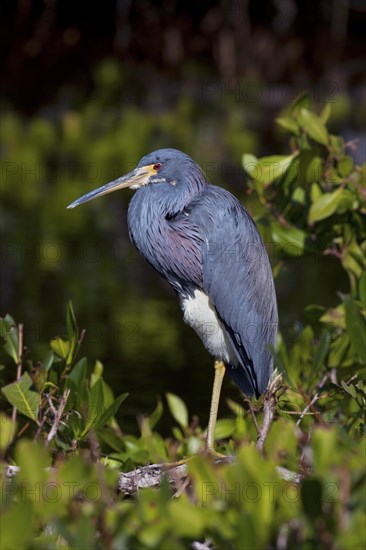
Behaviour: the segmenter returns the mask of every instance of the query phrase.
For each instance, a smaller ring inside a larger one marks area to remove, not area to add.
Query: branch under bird
[[[128,207],[128,227],[131,240],[141,254],[173,288],[180,302],[185,322],[197,332],[208,352],[215,357],[215,374],[206,444],[207,451],[214,452],[214,435],[222,380],[226,369],[232,379],[246,395],[257,397],[266,390],[273,368],[270,347],[274,346],[278,322],[276,296],[270,264],[264,244],[253,220],[241,203],[227,190],[210,184],[199,166],[187,155],[175,149],[160,149],[143,157],[132,172],[81,197],[67,207],[73,208],[85,202],[122,188],[137,189]]]

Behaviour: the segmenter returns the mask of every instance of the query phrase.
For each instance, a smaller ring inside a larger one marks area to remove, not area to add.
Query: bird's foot
[[[173,468],[174,468],[187,464],[188,462],[192,457],[193,456],[190,456],[176,461],[168,462],[164,463],[164,467],[168,469]]]
[[[186,464],[193,458],[196,456],[203,456],[208,458],[216,462],[232,462],[232,456],[221,453],[217,451],[213,448],[206,447],[200,451],[196,454],[176,461],[166,463],[165,466],[167,468],[174,468]]]
[[[217,451],[213,448],[209,447],[205,447],[205,448],[201,453],[201,455],[217,461],[225,459],[229,459],[230,458],[226,455]]]

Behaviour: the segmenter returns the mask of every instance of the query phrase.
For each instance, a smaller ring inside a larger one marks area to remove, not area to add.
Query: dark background
[[[196,2],[105,1],[100,3],[22,0],[2,3],[0,20],[2,173],[1,314],[10,313],[25,324],[25,342],[34,357],[42,359],[48,339],[65,331],[63,321],[68,300],[72,299],[80,326],[87,329],[83,351],[92,361],[98,357],[105,365],[106,377],[116,392],[129,391],[131,395],[122,410],[121,426],[136,431],[136,414],[152,412],[158,395],[172,390],[186,400],[190,413],[207,420],[212,378],[212,361],[194,333],[182,322],[179,308],[170,289],[135,252],[127,239],[126,212],[130,192],[113,195],[74,211],[65,211],[66,205],[80,195],[131,169],[142,155],[157,148],[174,146],[187,152],[206,170],[212,181],[233,191],[259,221],[261,208],[249,192],[240,162],[242,154],[284,154],[288,149],[286,134],[276,128],[274,118],[305,89],[317,111],[329,100],[332,110],[329,127],[349,140],[360,140],[355,156],[360,163],[365,158],[365,121],[364,30],[366,26],[366,3],[361,1],[329,0],[303,2],[291,0]],[[289,345],[298,336],[304,317],[303,307],[310,302],[332,305],[337,290],[347,291],[347,281],[340,278],[331,257],[298,257],[288,259],[276,280],[282,331]],[[259,224],[274,266],[284,260]],[[238,391],[226,380],[224,395],[239,399]]]
[[[14,106],[31,115],[57,98],[62,87],[72,85],[84,92],[93,85],[93,72],[96,65],[110,55],[122,61],[127,94],[148,106],[154,94],[163,95],[165,107],[176,100],[182,89],[191,87],[200,93],[202,82],[210,81],[234,87],[238,81],[257,81],[267,84],[280,84],[302,89],[318,87],[319,94],[328,97],[347,89],[359,91],[363,68],[364,31],[366,20],[366,3],[360,0],[308,1],[282,0],[258,2],[250,1],[196,2],[170,1],[160,2],[119,0],[92,3],[64,1],[38,1],[2,2],[1,32],[2,90]],[[279,92],[278,104],[285,99]]]

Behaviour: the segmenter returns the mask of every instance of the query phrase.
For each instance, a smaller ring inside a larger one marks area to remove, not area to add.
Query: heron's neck
[[[128,226],[131,239],[139,251],[150,264],[166,278],[170,270],[169,259],[179,244],[175,233],[172,229],[171,218],[183,211],[200,192],[198,189],[195,194],[190,193],[190,197],[185,196],[185,190],[175,189],[173,185],[171,190],[160,186],[151,188],[147,187],[139,189],[131,200],[128,211]]]
[[[151,243],[160,242],[161,238],[167,238],[168,230],[168,219],[180,212],[188,205],[191,200],[182,193],[172,187],[172,190],[158,186],[154,187],[147,186],[139,189],[133,197],[129,205],[128,212],[128,225],[131,238],[145,258],[145,247]]]

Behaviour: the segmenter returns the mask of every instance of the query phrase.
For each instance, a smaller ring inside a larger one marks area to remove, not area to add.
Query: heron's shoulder
[[[242,207],[242,205],[238,199],[231,193],[227,190],[221,187],[210,184],[204,188],[200,197],[204,200],[213,201],[216,203],[218,202],[229,207],[238,207],[236,206]]]
[[[191,202],[188,209],[192,218],[205,224],[212,222],[218,228],[222,224],[226,225],[231,223],[236,227],[242,224],[246,225],[254,223],[250,215],[240,201],[226,189],[216,186],[210,184]]]

